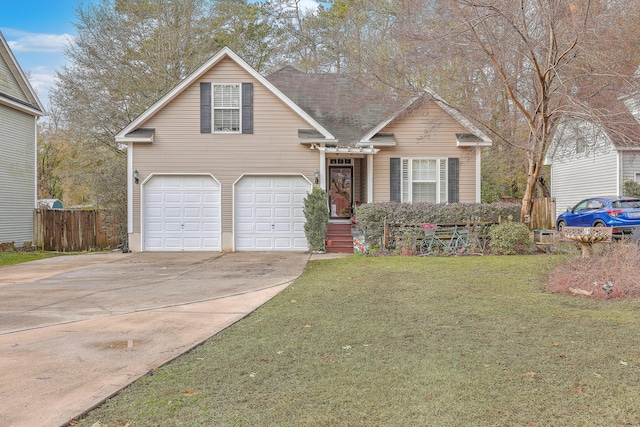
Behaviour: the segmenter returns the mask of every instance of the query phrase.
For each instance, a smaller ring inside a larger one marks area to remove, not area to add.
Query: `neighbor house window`
[[[213,84],[213,132],[240,132],[240,111],[241,107],[240,100],[240,84]]]
[[[413,203],[419,202],[436,203],[447,202],[447,159],[402,159],[402,201]]]

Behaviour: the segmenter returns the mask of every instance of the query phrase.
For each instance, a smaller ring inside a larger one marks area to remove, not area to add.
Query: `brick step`
[[[329,223],[328,226],[328,230],[338,230],[347,232],[351,233],[351,224],[347,223]]]
[[[353,239],[332,239],[328,237],[327,238],[327,246],[330,246],[353,247]],[[331,244],[328,243],[331,242]]]
[[[353,253],[353,246],[352,227],[350,223],[329,223],[328,226],[326,238],[327,243],[326,246],[326,252],[331,253]]]
[[[353,253],[353,246],[348,247],[342,247],[326,246],[326,253]]]
[[[342,236],[339,238],[327,238],[327,241],[325,247],[326,252],[331,253],[353,253],[353,241],[350,235],[348,238]]]

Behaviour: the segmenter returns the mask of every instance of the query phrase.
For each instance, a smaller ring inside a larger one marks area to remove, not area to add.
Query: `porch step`
[[[329,223],[326,238],[326,253],[353,253],[353,238],[351,232],[351,223]]]

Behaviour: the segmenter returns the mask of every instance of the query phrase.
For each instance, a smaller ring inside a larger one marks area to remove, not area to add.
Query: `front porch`
[[[368,191],[366,183],[371,181],[367,176],[367,157],[363,155],[352,154],[346,155],[330,154],[326,156],[325,173],[325,184],[328,197],[328,203],[330,211],[330,217],[326,239],[326,253],[353,253],[353,239],[351,218],[354,214],[354,209],[363,199],[367,200]]]

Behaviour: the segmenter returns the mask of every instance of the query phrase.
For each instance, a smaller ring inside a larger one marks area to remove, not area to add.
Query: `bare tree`
[[[624,133],[625,126],[609,126],[623,117],[613,107],[620,95],[634,90],[631,77],[640,59],[638,36],[638,15],[628,12],[637,8],[637,0],[577,0],[572,2],[547,0],[373,0],[366,2],[355,0],[336,0],[329,10],[341,35],[340,52],[343,68],[371,86],[376,84],[395,94],[420,90],[428,85],[490,133],[501,152],[490,160],[503,159],[509,176],[522,175],[523,188],[521,220],[531,212],[536,186],[540,186],[543,160],[560,122],[567,119],[595,120]],[[514,153],[521,153],[521,167],[512,161]]]
[[[623,32],[610,32],[610,22],[624,19],[625,11],[621,2],[606,3],[586,0],[572,3],[535,0],[531,1],[506,2],[498,5],[466,0],[459,3],[457,11],[466,29],[462,38],[476,48],[477,55],[488,59],[500,92],[506,95],[508,107],[516,117],[519,131],[512,136],[502,132],[501,128],[484,122],[497,138],[525,152],[527,180],[522,203],[521,220],[531,213],[536,186],[539,181],[543,161],[560,122],[576,119],[605,123],[619,120],[615,115],[605,113],[601,108],[607,102],[612,109],[616,97],[631,89],[628,83],[631,70],[626,65],[627,55],[611,56],[613,46],[624,38]]]

